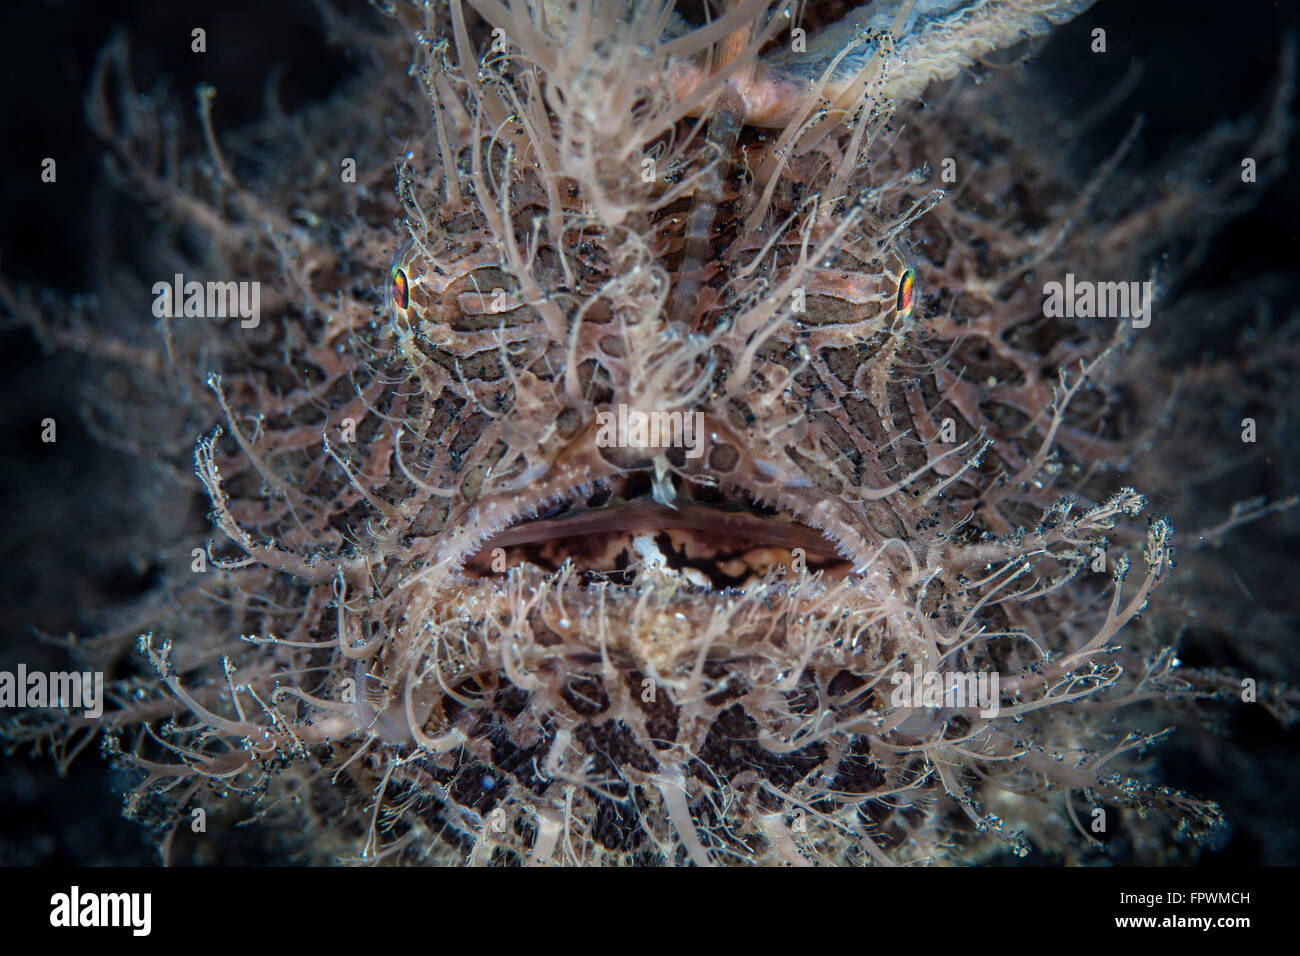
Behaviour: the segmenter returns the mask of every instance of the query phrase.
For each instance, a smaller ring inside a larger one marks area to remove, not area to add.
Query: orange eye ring
[[[900,318],[909,318],[914,309],[917,299],[917,276],[914,268],[908,267],[902,274],[899,280],[896,310]]]
[[[406,273],[396,265],[392,267],[390,291],[389,289],[390,300],[396,308],[403,310],[409,308],[409,283]]]

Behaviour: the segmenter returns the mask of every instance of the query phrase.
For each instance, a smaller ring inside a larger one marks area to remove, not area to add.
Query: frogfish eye
[[[897,314],[901,318],[909,318],[916,304],[917,292],[916,283],[917,279],[915,269],[908,266],[899,279],[896,307]]]
[[[409,305],[409,282],[406,274],[400,267],[395,265],[392,269],[391,276],[391,281],[389,293],[390,299],[396,308],[403,310],[407,309]]]

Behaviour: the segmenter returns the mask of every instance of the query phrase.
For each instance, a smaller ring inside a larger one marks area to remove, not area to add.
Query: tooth
[[[666,570],[666,560],[650,533],[638,533],[633,538],[633,547],[647,569]]]
[[[689,566],[682,568],[680,573],[690,582],[704,588],[712,590],[712,584],[708,578],[699,570]]]
[[[674,503],[676,492],[666,458],[658,455],[654,460],[654,476],[652,482],[652,496],[654,501],[667,507],[676,508]]]

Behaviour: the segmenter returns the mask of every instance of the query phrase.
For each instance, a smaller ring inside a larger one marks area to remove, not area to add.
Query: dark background
[[[0,13],[0,270],[9,283],[47,287],[58,297],[88,288],[93,246],[89,218],[102,149],[84,120],[83,99],[97,52],[120,27],[130,39],[136,81],[142,90],[162,80],[193,121],[193,88],[202,81],[217,87],[213,121],[220,131],[258,119],[270,75],[286,111],[326,96],[358,67],[348,52],[330,42],[317,7],[306,0],[9,2]],[[112,523],[98,504],[127,472],[119,455],[93,441],[80,424],[71,379],[76,356],[48,355],[25,330],[0,328],[0,637],[0,667],[20,659],[60,666],[55,649],[36,647],[31,625],[57,635],[83,625],[86,612],[149,587],[149,572],[122,556],[85,567],[76,535],[112,538]],[[1142,75],[1134,90],[1090,134],[1078,160],[1084,164],[1102,161],[1140,111],[1147,121],[1133,163],[1157,168],[1163,158],[1191,148],[1221,120],[1259,114],[1276,89],[1282,36],[1297,27],[1296,4],[1250,0],[1230,4],[1173,0],[1105,0],[1057,33],[1038,56],[1053,65],[1042,81],[1057,86],[1049,100],[1087,112],[1123,81],[1136,59]],[[0,756],[0,864],[66,863],[74,865],[153,862],[152,852],[140,828],[122,819],[104,764],[92,750],[78,759],[66,781],[59,781],[50,762]],[[1166,783],[1219,800],[1231,818],[1256,820],[1255,827],[1235,827],[1202,864],[1295,863],[1297,732],[1285,732],[1262,715],[1234,725],[1233,746],[1247,762],[1216,765],[1177,745],[1163,749]],[[1300,252],[1300,157],[1294,136],[1288,152],[1293,171],[1266,187],[1256,208],[1221,231],[1189,292],[1267,286],[1282,312],[1296,307]],[[256,861],[260,854],[257,831],[248,830],[220,854],[223,862]],[[1089,33],[1096,25],[1107,29],[1108,54],[1100,58],[1088,52]],[[39,421],[49,416],[60,423],[57,445],[39,442]],[[47,155],[58,160],[58,183],[40,183],[40,162]],[[190,31],[198,25],[207,30],[208,53],[192,54]],[[1295,613],[1296,595],[1282,594],[1278,607]],[[341,12],[369,14],[358,4],[339,1]]]

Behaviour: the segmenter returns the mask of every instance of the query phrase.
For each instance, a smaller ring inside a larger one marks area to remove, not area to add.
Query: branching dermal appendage
[[[273,543],[258,546],[252,538],[234,519],[230,512],[228,497],[222,488],[220,475],[215,462],[215,444],[223,430],[216,425],[208,437],[199,439],[195,453],[196,472],[207,491],[214,508],[213,519],[219,529],[246,553],[246,558],[232,564],[227,561],[226,568],[235,569],[248,567],[255,562],[311,582],[325,582],[341,571],[353,575],[364,571],[364,562],[359,559],[350,561],[339,560],[327,562],[310,563],[299,556],[275,547]]]
[[[357,731],[352,706],[318,699],[298,689],[278,687],[282,675],[266,674],[238,684],[233,681],[234,668],[228,658],[223,658],[227,692],[237,719],[224,718],[212,710],[181,684],[170,663],[171,641],[155,646],[152,632],[140,636],[139,646],[177,702],[199,722],[180,728],[171,716],[161,730],[168,741],[155,734],[147,722],[140,725],[148,738],[180,759],[176,763],[164,763],[146,758],[138,752],[122,749],[119,730],[106,732],[102,746],[106,754],[148,773],[133,792],[141,795],[154,789],[162,793],[188,780],[211,782],[226,791],[241,774],[289,762],[310,761],[310,748],[352,736]],[[275,704],[289,695],[335,716],[308,721],[290,720]],[[269,723],[256,722],[246,713],[239,696],[249,694]],[[187,736],[195,742],[191,747],[179,742]],[[270,694],[268,703],[257,688],[261,687]],[[218,696],[208,689],[203,696]],[[218,742],[218,748],[214,753],[211,744]]]

